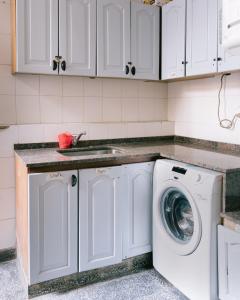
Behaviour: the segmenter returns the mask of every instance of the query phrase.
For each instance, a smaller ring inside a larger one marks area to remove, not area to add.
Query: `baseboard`
[[[92,270],[74,274],[56,279],[47,281],[42,283],[32,285],[28,287],[28,297],[31,298],[54,292],[63,293],[70,290],[76,289],[83,286],[95,283],[113,279],[132,274],[145,270],[149,269],[153,267],[152,262],[152,253],[148,253],[142,255],[127,259],[122,262],[118,264],[98,269]]]
[[[14,248],[8,248],[10,249],[6,249],[0,250],[0,263],[3,262],[15,259],[16,257],[16,249]]]

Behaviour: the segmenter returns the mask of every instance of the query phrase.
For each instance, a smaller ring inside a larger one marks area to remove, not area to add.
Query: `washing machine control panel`
[[[173,172],[180,174],[185,175],[187,171],[187,169],[180,167],[174,166],[172,169]]]

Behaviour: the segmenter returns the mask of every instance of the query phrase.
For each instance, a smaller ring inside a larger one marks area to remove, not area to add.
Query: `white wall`
[[[138,81],[105,79],[92,79],[76,77],[21,75],[11,76],[10,0],[0,1],[0,124],[6,123],[14,125],[7,130],[0,130],[0,249],[11,247],[15,246],[15,177],[13,143],[55,141],[58,133],[66,130],[75,133],[85,130],[87,131],[86,139],[94,139],[166,135],[173,134],[174,130],[173,124],[165,121],[167,117],[167,84]]]
[[[175,134],[178,135],[210,140],[222,142],[240,144],[240,118],[237,122],[235,128],[231,130],[221,128],[218,123],[217,113],[218,101],[218,93],[220,85],[220,75],[213,78],[171,83],[168,86],[168,120],[175,121]],[[222,109],[222,117],[232,118],[235,113],[240,113],[240,71],[227,77],[225,88],[223,92]]]

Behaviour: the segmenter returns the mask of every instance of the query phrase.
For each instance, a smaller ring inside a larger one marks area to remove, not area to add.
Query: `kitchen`
[[[1,292],[0,299],[52,298],[74,299],[168,299],[239,299],[240,291],[238,286],[240,245],[239,191],[240,142],[239,127],[240,99],[240,50],[239,31],[240,7],[236,0],[203,0],[144,1],[138,0],[1,0],[0,6],[0,268]],[[70,139],[69,145],[59,145],[58,136]],[[170,179],[174,182],[174,187],[163,188]],[[178,229],[176,237],[170,225]],[[170,215],[181,210],[180,216]]]

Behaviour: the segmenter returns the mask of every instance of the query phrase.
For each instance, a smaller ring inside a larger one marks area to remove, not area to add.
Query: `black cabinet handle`
[[[126,64],[125,71],[126,75],[128,75],[130,70],[129,66],[127,65]]]
[[[131,72],[133,76],[136,74],[136,67],[134,65],[131,69]]]
[[[58,66],[58,64],[56,60],[53,60],[53,71],[57,70]]]
[[[63,71],[66,71],[66,61],[62,61],[61,63],[61,67]]]
[[[74,175],[72,175],[71,181],[72,187],[76,186],[76,185],[78,181],[77,177]]]

